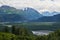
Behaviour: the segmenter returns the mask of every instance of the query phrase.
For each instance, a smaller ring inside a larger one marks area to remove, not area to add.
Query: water
[[[31,31],[34,33],[32,34],[39,35],[47,35],[51,32],[52,32],[54,31],[44,30],[40,30],[36,31]]]

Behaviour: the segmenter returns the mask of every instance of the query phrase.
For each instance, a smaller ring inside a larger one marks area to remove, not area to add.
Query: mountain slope
[[[22,15],[23,16],[28,20],[35,20],[43,16],[38,12],[35,10],[31,8],[27,8],[29,7],[25,8],[24,9]]]
[[[20,21],[23,22],[21,21],[25,22],[23,21],[35,20],[43,16],[38,12],[32,8],[24,8],[24,10],[22,9],[16,9],[16,8],[4,5],[5,6],[1,6],[0,9],[0,22],[16,22]]]
[[[36,20],[30,21],[33,22],[60,22],[60,14],[56,14],[58,15],[50,16],[44,16]]]

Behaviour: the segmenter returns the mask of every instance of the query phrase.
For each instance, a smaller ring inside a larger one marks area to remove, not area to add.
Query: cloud
[[[25,7],[30,7],[35,9],[40,12],[48,10],[51,11],[59,11],[60,13],[60,0],[0,0],[0,6],[3,5],[7,5],[12,6],[18,9]]]

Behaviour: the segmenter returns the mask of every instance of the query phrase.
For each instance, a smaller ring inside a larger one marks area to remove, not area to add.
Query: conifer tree
[[[15,26],[12,26],[12,34],[16,34],[16,30]]]
[[[9,32],[9,28],[10,27],[6,26],[5,25],[4,32]]]

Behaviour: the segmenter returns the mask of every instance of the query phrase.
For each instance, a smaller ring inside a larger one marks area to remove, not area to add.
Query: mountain
[[[50,16],[44,16],[36,20],[32,20],[31,22],[60,22],[60,14],[56,14],[58,15]]]
[[[20,15],[16,14],[0,14],[0,22],[14,22],[23,21],[24,20]]]
[[[59,14],[60,14],[60,12],[52,11],[54,12],[45,11],[41,13],[43,14],[41,15],[46,16],[53,16]]]
[[[32,8],[27,8],[29,7],[25,8],[23,9],[25,10],[21,9],[16,9],[16,8],[4,5],[0,7],[0,22],[22,22],[31,20],[35,20],[41,17],[42,17],[42,15],[34,9]]]
[[[23,21],[23,20],[21,16],[17,14],[17,9],[16,8],[4,5],[0,7],[0,22],[12,22]]]
[[[11,14],[16,13],[16,8],[4,5],[0,7],[0,14],[10,14],[13,13]]]
[[[25,8],[24,9],[22,15],[23,16],[28,20],[35,20],[43,16],[43,14],[42,16],[39,12],[32,8],[27,8],[29,7]]]
[[[32,8],[27,7],[22,9],[16,9],[16,8],[4,5],[0,7],[0,22],[60,22],[60,12],[55,12],[57,11],[52,12],[46,11],[41,13],[43,14],[40,14],[39,12]]]

